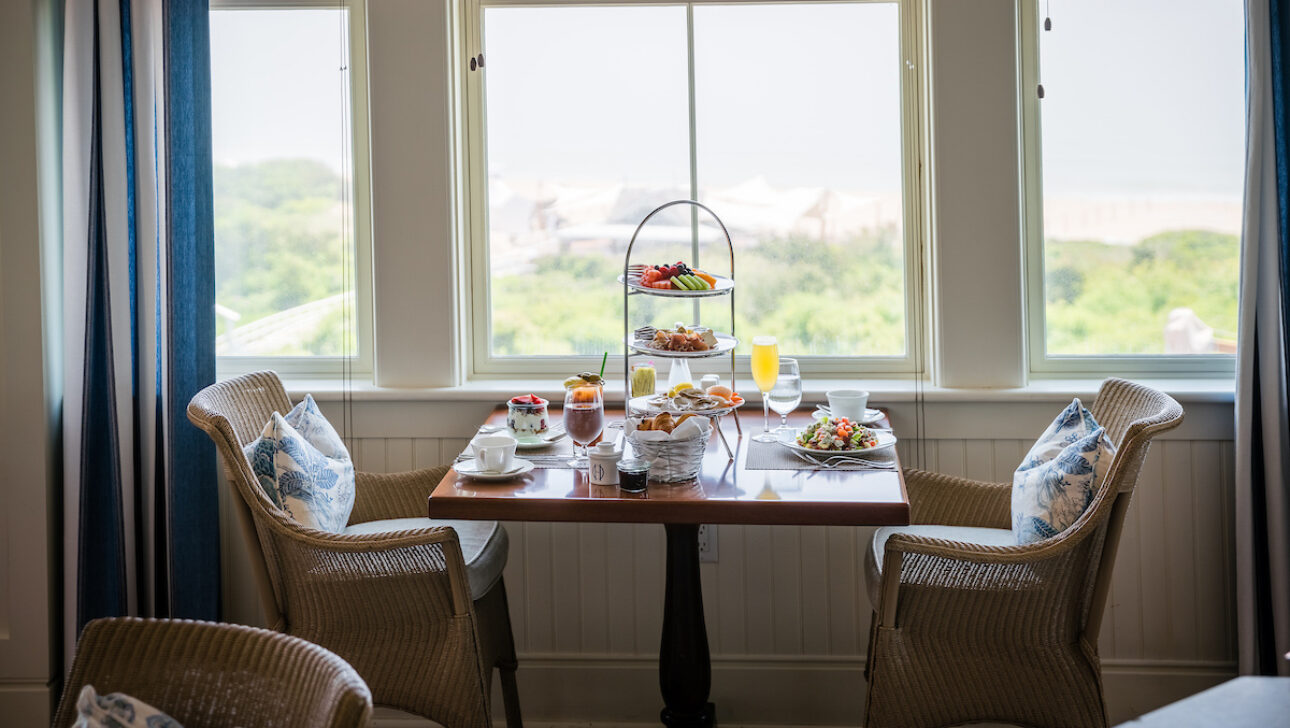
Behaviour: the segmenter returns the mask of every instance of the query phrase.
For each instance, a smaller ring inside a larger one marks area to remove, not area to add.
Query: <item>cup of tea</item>
[[[516,438],[507,433],[502,432],[477,436],[470,443],[479,470],[483,471],[504,473],[511,469],[518,444]]]
[[[854,389],[836,389],[826,392],[830,414],[836,418],[846,418],[854,422],[863,421],[869,396],[869,391]]]

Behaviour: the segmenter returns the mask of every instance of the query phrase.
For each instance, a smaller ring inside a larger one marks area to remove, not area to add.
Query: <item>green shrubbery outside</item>
[[[1049,352],[1057,354],[1162,354],[1163,328],[1171,309],[1189,307],[1223,339],[1235,338],[1239,245],[1236,236],[1203,231],[1180,230],[1160,234],[1127,246],[1091,241],[1048,241],[1045,286]],[[803,355],[899,356],[904,352],[903,252],[896,229],[888,228],[832,244],[798,236],[737,243],[737,331],[746,342],[754,334],[776,334],[782,352]],[[340,238],[340,179],[323,164],[301,160],[277,160],[238,167],[217,166],[215,178],[217,302],[241,316],[236,322],[220,320],[220,333],[295,307],[342,293],[345,289]],[[620,350],[622,330],[621,250],[571,251],[536,258],[528,272],[496,275],[491,279],[493,352],[501,356],[591,354]],[[324,317],[278,354],[341,354],[340,310]],[[637,296],[633,326],[693,321],[691,303]],[[701,304],[704,323],[728,329],[728,306],[722,298]],[[633,262],[670,262],[651,259],[643,249]]]

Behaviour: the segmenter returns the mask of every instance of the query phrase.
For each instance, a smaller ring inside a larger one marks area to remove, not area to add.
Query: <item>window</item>
[[[1244,20],[1242,3],[1207,0],[1048,0],[1041,6],[1026,2],[1028,68],[1021,92],[1027,115],[1028,228],[1032,369],[1077,371],[1100,366],[1093,358],[1112,357],[1119,370],[1231,371],[1237,328],[1237,297],[1244,174]],[[1051,30],[1043,30],[1041,8],[1051,15]]]
[[[904,2],[617,5],[530,3],[520,6],[486,2],[469,5],[466,48],[483,52],[483,69],[465,70],[469,237],[472,264],[471,325],[475,373],[501,372],[519,356],[531,372],[538,357],[563,358],[622,352],[622,288],[616,281],[631,234],[648,211],[669,200],[692,198],[711,206],[729,228],[735,249],[736,327],[744,354],[754,333],[778,335],[782,351],[816,358],[816,365],[896,372],[914,370],[910,311],[917,288],[908,263],[916,249],[916,146],[916,76],[909,68],[913,33]],[[729,253],[712,219],[679,206],[655,218],[641,233],[632,262],[685,262],[729,274]],[[717,297],[700,305],[642,297],[633,302],[634,326],[699,320],[721,330],[730,326],[728,301]]]
[[[367,289],[359,284],[368,259],[366,175],[361,174],[364,144],[355,144],[355,136],[366,139],[362,113],[356,113],[351,98],[362,98],[361,75],[350,68],[351,17],[361,22],[361,13],[325,3],[320,7],[261,8],[242,0],[211,12],[211,50],[216,271],[217,351],[223,367],[235,357],[248,367],[273,357],[273,365],[300,373],[311,369],[323,371],[359,357],[359,345],[369,329],[357,314],[366,310]],[[361,27],[352,35],[361,41]]]

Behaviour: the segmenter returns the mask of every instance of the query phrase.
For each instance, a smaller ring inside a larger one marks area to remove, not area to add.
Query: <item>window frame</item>
[[[357,350],[353,356],[255,356],[221,355],[216,360],[217,378],[224,378],[259,370],[272,369],[289,378],[336,378],[344,376],[373,377],[374,338],[372,276],[373,241],[372,228],[369,78],[367,56],[367,0],[210,0],[209,12],[233,10],[296,10],[315,9],[348,11],[351,147],[352,151],[351,184],[353,199],[354,322]]]
[[[454,155],[456,235],[460,265],[458,291],[459,369],[466,379],[499,379],[533,375],[558,375],[599,365],[594,356],[562,356],[548,355],[493,357],[491,350],[491,299],[489,272],[486,136],[487,113],[482,74],[469,71],[467,59],[483,51],[483,12],[490,7],[653,6],[686,7],[691,59],[693,52],[693,7],[703,5],[791,4],[785,0],[481,0],[458,0],[452,7],[450,48],[455,116]],[[918,0],[812,0],[818,2],[895,4],[898,12],[900,31],[899,49],[904,64],[901,80],[902,167],[905,287],[905,355],[888,357],[795,355],[804,373],[843,378],[861,374],[870,379],[926,376],[931,327],[919,324],[927,310],[925,197],[922,164],[927,146],[925,106],[923,3]],[[690,362],[695,374],[729,372],[728,360],[723,357]],[[621,376],[622,358],[615,349],[605,371]],[[748,356],[739,355],[737,367],[746,372]],[[693,75],[691,71],[689,95],[692,112],[694,102]],[[695,175],[696,155],[690,154],[691,180]],[[696,134],[691,113],[691,140]]]
[[[1219,378],[1235,376],[1236,356],[1208,354],[1194,355],[1048,355],[1046,348],[1046,303],[1044,285],[1044,249],[1042,135],[1042,104],[1037,91],[1042,81],[1040,66],[1041,17],[1038,0],[1024,0],[1019,5],[1019,75],[1018,96],[1021,119],[1021,164],[1023,263],[1025,275],[1026,345],[1029,372],[1032,378],[1055,378],[1096,375],[1148,375],[1168,377],[1206,377]]]

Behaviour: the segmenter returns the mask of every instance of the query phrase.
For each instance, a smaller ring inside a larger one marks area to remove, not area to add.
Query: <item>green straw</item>
[[[608,353],[607,350],[602,358],[602,364],[600,370],[600,377],[603,379],[604,374],[607,362]]]

